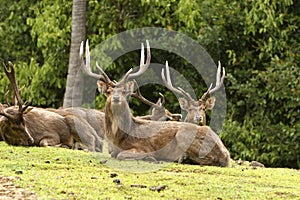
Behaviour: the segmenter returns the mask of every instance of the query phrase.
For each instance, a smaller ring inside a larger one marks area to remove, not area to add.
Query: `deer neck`
[[[121,102],[120,104],[116,104],[112,103],[110,98],[108,98],[107,101],[105,109],[105,116],[106,126],[108,137],[112,138],[121,137],[120,134],[122,134],[122,135],[130,133],[133,127],[134,122],[133,121],[129,106],[127,102]]]

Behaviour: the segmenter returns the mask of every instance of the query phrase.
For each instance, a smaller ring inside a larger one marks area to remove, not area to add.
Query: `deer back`
[[[74,137],[76,142],[85,149],[92,151],[102,152],[103,144],[102,139],[98,134],[95,129],[90,123],[85,116],[86,112],[90,112],[93,113],[88,109],[74,108],[62,109],[64,108],[58,109],[50,109],[48,108],[47,110],[58,114],[64,117],[70,129],[71,133]],[[103,134],[103,128],[100,133]],[[95,120],[99,120],[96,117],[95,115]]]
[[[85,119],[96,132],[99,137],[103,139],[104,138],[105,128],[105,116],[104,112],[95,109],[91,109],[79,107],[71,107],[69,108],[59,108],[61,109],[70,112],[76,116],[81,118]]]
[[[40,108],[33,108],[31,112],[27,113],[24,117],[26,125],[29,131],[34,139],[34,144],[37,146],[55,146],[61,144],[70,148],[73,147],[75,137],[71,133],[70,128],[67,122],[66,118],[56,113],[48,111],[44,109]]]

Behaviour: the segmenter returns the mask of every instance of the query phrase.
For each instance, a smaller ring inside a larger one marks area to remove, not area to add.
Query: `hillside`
[[[27,197],[22,197],[26,199],[80,199],[300,199],[300,171],[294,169],[272,168],[262,168],[249,166],[249,162],[245,162],[241,165],[234,162],[230,168],[213,167],[190,165],[185,165],[173,163],[148,163],[140,161],[118,161],[109,157],[106,153],[100,154],[95,154],[82,151],[78,151],[59,148],[39,148],[35,147],[29,148],[8,146],[4,142],[0,142],[0,177],[14,183],[14,187]],[[0,199],[9,199],[4,196],[9,194],[4,190],[5,186],[3,181],[1,181]]]

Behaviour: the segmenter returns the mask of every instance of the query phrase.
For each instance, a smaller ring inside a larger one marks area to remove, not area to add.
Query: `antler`
[[[124,77],[118,82],[118,85],[121,85],[125,83],[128,79],[137,77],[139,76],[146,71],[150,64],[151,56],[149,41],[147,40],[146,39],[147,56],[146,63],[145,63],[144,46],[142,42],[141,45],[141,53],[140,66],[138,71],[134,73],[132,73],[132,68],[128,70]]]
[[[207,97],[215,92],[220,89],[223,84],[223,83],[225,76],[225,69],[223,66],[223,73],[222,77],[220,77],[221,75],[221,64],[219,60],[218,65],[218,67],[216,77],[216,84],[214,88],[212,88],[212,83],[208,89],[202,96],[199,100],[199,102],[204,102],[207,98]]]
[[[147,51],[147,56],[146,62],[145,64],[144,47],[143,42],[141,45],[141,54],[140,67],[138,71],[134,73],[132,73],[132,68],[128,70],[124,77],[118,82],[119,83],[110,80],[107,74],[103,71],[101,67],[100,68],[97,62],[96,65],[99,70],[101,74],[101,75],[93,73],[91,70],[90,65],[90,59],[89,44],[87,39],[86,46],[86,62],[84,62],[83,55],[83,42],[81,43],[80,50],[80,57],[82,61],[82,65],[84,69],[89,76],[94,78],[99,79],[103,78],[106,83],[111,85],[114,86],[123,84],[130,78],[134,78],[140,75],[146,71],[150,64],[151,57],[149,41],[147,40],[146,39]]]
[[[16,97],[19,108],[19,112],[22,113],[28,107],[27,105],[23,106],[24,105],[22,100],[20,94],[15,77],[15,73],[13,64],[9,61],[8,63],[10,68],[10,72],[4,62],[2,63],[4,68],[5,73],[12,85],[14,91],[15,97]]]
[[[2,109],[6,107],[4,105],[0,103],[0,115],[4,116],[10,120],[13,120],[14,118],[14,116],[4,111],[4,110]]]
[[[163,68],[161,73],[162,79],[167,88],[176,93],[182,95],[190,101],[194,100],[193,99],[189,93],[185,92],[182,88],[178,87],[178,89],[173,86],[171,81],[169,68],[168,63],[168,61],[166,61],[166,75],[165,77],[164,68]]]
[[[146,104],[150,106],[152,106],[158,109],[159,107],[160,109],[160,106],[148,100],[144,97],[142,95],[139,89],[137,82],[134,80],[133,80],[135,84],[137,87],[136,92],[131,94],[133,96],[141,101]]]
[[[114,86],[114,82],[111,81],[108,76],[102,69],[98,64],[96,61],[96,66],[99,70],[101,74],[97,74],[92,72],[91,70],[90,63],[90,58],[89,43],[87,39],[86,44],[86,49],[85,47],[86,53],[85,51],[86,56],[86,60],[84,63],[83,48],[83,41],[81,42],[80,49],[80,53],[79,53],[83,68],[87,74],[88,75],[93,78],[97,79],[101,79],[103,78],[105,82],[109,84],[113,84]]]

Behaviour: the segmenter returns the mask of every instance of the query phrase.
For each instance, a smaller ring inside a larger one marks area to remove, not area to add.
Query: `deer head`
[[[27,113],[31,111],[32,108],[27,107],[30,105],[26,104],[24,104],[21,98],[19,90],[16,82],[14,68],[13,64],[9,61],[10,72],[4,62],[3,66],[5,73],[12,85],[17,102],[17,106],[14,106],[6,108],[5,109],[1,108],[0,113],[3,116],[0,120],[1,120],[1,126],[4,130],[1,131],[2,136],[5,141],[9,144],[16,145],[29,146],[33,144],[33,139],[26,127],[23,116]]]
[[[184,120],[185,122],[194,123],[200,125],[206,125],[206,111],[208,110],[212,110],[215,104],[215,97],[208,97],[212,94],[221,88],[225,75],[225,70],[223,67],[223,74],[221,78],[220,79],[221,67],[220,61],[219,63],[217,71],[216,80],[216,84],[214,88],[212,88],[212,83],[210,86],[207,91],[203,94],[201,98],[197,100],[192,98],[190,94],[185,91],[181,88],[180,87],[176,88],[173,85],[171,81],[169,69],[168,62],[166,62],[166,69],[165,67],[166,72],[165,72],[163,67],[161,74],[163,81],[168,89],[182,96],[179,100],[180,105],[183,110],[187,111],[187,114]]]
[[[134,81],[137,87],[136,92],[131,95],[132,96],[138,99],[145,104],[150,106],[152,107],[151,114],[149,115],[143,116],[139,118],[144,119],[156,121],[180,121],[181,119],[181,114],[174,114],[169,111],[165,108],[165,98],[163,94],[159,93],[159,95],[162,97],[158,99],[156,103],[150,101],[144,97],[142,95],[139,89],[139,87],[136,81]]]

